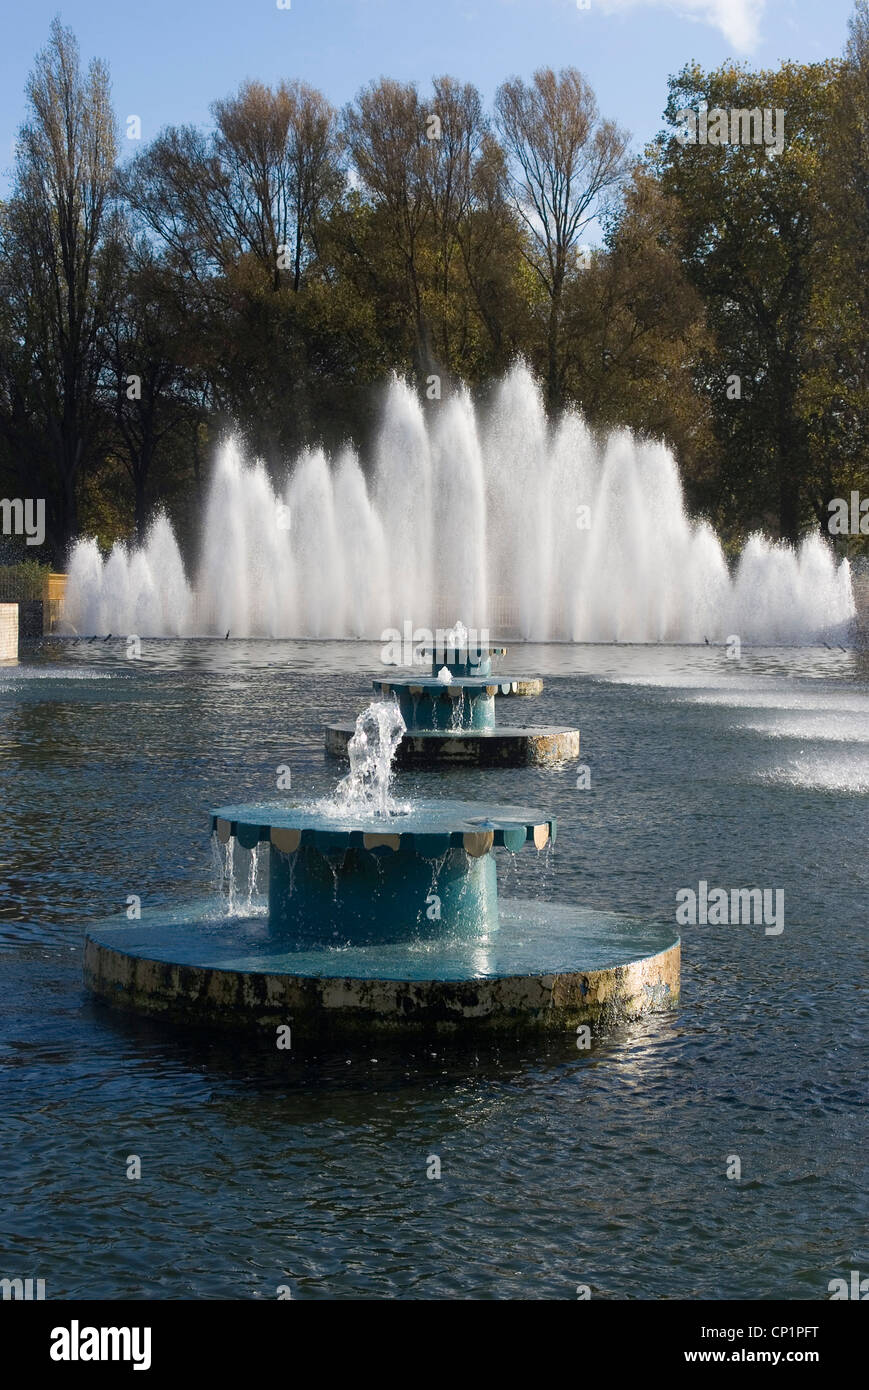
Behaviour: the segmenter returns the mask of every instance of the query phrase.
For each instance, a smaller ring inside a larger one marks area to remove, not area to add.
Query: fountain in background
[[[431,658],[431,675],[373,680],[373,687],[386,703],[372,706],[357,721],[355,731],[345,723],[326,726],[324,743],[329,754],[350,757],[351,767],[360,756],[360,720],[371,718],[370,711],[388,709],[391,696],[398,732],[390,756],[396,755],[402,765],[425,765],[442,762],[466,766],[557,765],[580,756],[579,730],[561,727],[497,727],[495,713],[495,696],[505,691],[542,688],[542,681],[530,679],[499,683],[492,673],[492,660],[506,654],[506,648],[489,646],[479,637],[474,638],[460,621],[444,635],[443,645],[420,649]]]
[[[84,970],[88,988],[111,1005],[186,1023],[253,1031],[271,1048],[283,1028],[298,1042],[377,1034],[408,1036],[486,1032],[501,1036],[531,1031],[568,1036],[581,1026],[603,1027],[678,1003],[681,945],[671,926],[538,901],[499,900],[494,849],[546,848],[555,840],[556,822],[537,810],[425,798],[403,806],[390,793],[391,757],[403,725],[393,701],[366,710],[358,722],[350,774],[333,798],[310,804],[288,802],[222,807],[212,813],[212,831],[234,864],[236,846],[252,855],[268,849],[268,914],[247,909],[216,912],[214,904],[195,904],[185,910],[144,911],[140,920],[117,919],[87,929]],[[239,872],[252,884],[251,860]]]
[[[409,620],[434,629],[458,612],[474,627],[539,641],[722,641],[734,633],[747,643],[804,643],[827,637],[845,640],[855,612],[849,567],[815,534],[796,552],[757,536],[747,543],[732,578],[714,531],[687,518],[677,464],[667,447],[618,430],[598,444],[579,415],[568,411],[550,428],[538,388],[526,368],[517,366],[499,385],[491,410],[475,410],[467,393],[459,393],[425,415],[413,388],[395,380],[389,390],[368,479],[348,447],[331,466],[321,450],[304,450],[278,493],[261,464],[247,464],[233,441],[219,450],[204,516],[198,565],[191,584],[169,523],[158,517],[143,549],[116,547],[104,562],[94,540],[79,541],[71,553],[65,615],[77,632],[157,636],[374,637]]]

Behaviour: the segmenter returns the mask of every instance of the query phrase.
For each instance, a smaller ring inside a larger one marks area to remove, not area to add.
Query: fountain
[[[468,631],[461,622],[457,622],[440,645],[420,646],[420,657],[431,658],[431,674],[448,684],[446,677],[494,677],[493,666],[507,656],[507,646],[488,646],[488,635],[481,634],[477,641],[469,637]],[[521,677],[499,674],[495,682],[497,696],[516,695],[529,697],[543,693],[543,680],[538,677]]]
[[[374,692],[384,699],[395,699],[406,731],[397,748],[398,762],[405,766],[442,762],[476,766],[552,765],[579,757],[579,730],[559,727],[496,727],[495,696],[512,688],[513,682],[499,682],[492,676],[492,661],[506,654],[506,647],[491,647],[486,639],[473,637],[460,621],[444,636],[443,646],[421,647],[422,654],[431,657],[431,675],[373,680]],[[335,724],[325,727],[325,749],[334,756],[346,756],[355,730],[348,724]],[[520,684],[529,694],[535,683],[524,679]]]
[[[584,1025],[596,1030],[678,1002],[681,945],[671,926],[533,900],[499,899],[495,849],[517,855],[526,845],[548,853],[557,833],[555,821],[536,809],[427,798],[404,804],[391,795],[392,757],[405,727],[393,700],[374,705],[360,715],[350,749],[351,769],[332,797],[315,803],[285,802],[219,807],[211,815],[212,832],[226,859],[228,887],[237,856],[249,856],[241,871],[251,885],[262,847],[268,854],[268,906],[195,904],[183,909],[145,912],[139,920],[113,919],[87,930],[83,973],[89,989],[110,1005],[188,1024],[239,1030],[296,1043],[387,1034],[398,1038],[483,1033],[501,1036],[526,1032],[568,1035]]]
[[[158,515],[143,546],[132,550],[119,543],[105,560],[95,540],[79,540],[70,556],[65,618],[79,634],[136,634],[141,637],[218,636],[282,638],[382,638],[381,633],[406,621],[434,629],[461,613],[468,623],[512,640],[596,642],[725,642],[735,633],[745,645],[848,640],[855,613],[850,571],[815,534],[796,551],[757,535],[748,542],[732,573],[712,527],[688,516],[677,462],[665,445],[616,430],[598,440],[575,411],[548,421],[539,389],[527,369],[518,366],[498,386],[487,409],[462,392],[425,410],[411,386],[395,379],[387,391],[380,428],[366,466],[349,446],[332,461],[319,449],[305,449],[283,476],[247,459],[232,439],[218,449],[203,515],[197,563],[188,574],[168,519]]]

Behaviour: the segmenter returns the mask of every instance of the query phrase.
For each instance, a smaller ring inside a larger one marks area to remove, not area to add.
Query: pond
[[[499,722],[579,725],[581,761],[560,767],[399,773],[396,793],[539,807],[559,820],[553,849],[499,860],[502,893],[675,921],[680,891],[759,889],[783,894],[782,931],[731,919],[684,924],[681,1006],[578,1047],[576,1038],[511,1046],[373,1044],[308,1056],[291,1047],[266,1057],[231,1041],[116,1016],[84,993],[80,968],[84,926],[128,904],[177,906],[215,891],[208,810],[220,804],[275,799],[289,769],[293,797],[324,796],[344,770],[323,755],[323,724],[354,715],[367,703],[381,653],[374,643],[144,640],[137,660],[118,640],[45,642],[0,677],[0,1276],[45,1279],[47,1298],[251,1298],[446,1297],[574,1298],[581,1284],[596,1298],[827,1298],[829,1282],[865,1265],[866,959],[869,906],[869,659],[854,650],[744,648],[737,662],[720,647],[514,646],[503,669],[546,679],[539,699],[504,698]]]

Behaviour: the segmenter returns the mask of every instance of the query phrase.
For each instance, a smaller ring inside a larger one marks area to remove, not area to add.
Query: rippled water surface
[[[80,971],[84,923],[121,910],[132,893],[149,906],[205,896],[213,887],[207,811],[224,802],[274,799],[277,766],[290,766],[294,796],[323,796],[341,771],[322,754],[322,723],[354,713],[369,699],[378,650],[355,643],[146,642],[139,662],[115,641],[46,643],[0,677],[0,1276],[45,1277],[48,1297],[273,1297],[283,1284],[297,1297],[574,1297],[578,1283],[607,1298],[826,1298],[829,1279],[869,1261],[865,1228],[866,937],[869,909],[869,663],[865,654],[824,649],[746,650],[736,663],[719,648],[514,646],[504,670],[545,676],[543,697],[499,702],[500,722],[578,723],[592,786],[577,788],[577,767],[402,774],[399,792],[544,807],[560,821],[555,850],[499,859],[504,892],[672,919],[678,888],[708,884],[784,889],[785,932],[768,937],[761,926],[684,926],[681,1008],[623,1029],[581,1053],[573,1040],[508,1048],[371,1046],[330,1055],[269,1054],[114,1016],[83,993]],[[741,1182],[726,1179],[729,1155],[741,1158]],[[126,1178],[130,1154],[142,1158],[141,1181]],[[441,1180],[426,1178],[428,1156],[440,1157]]]

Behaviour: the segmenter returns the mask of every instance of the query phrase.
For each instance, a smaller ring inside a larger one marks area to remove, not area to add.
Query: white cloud
[[[757,47],[760,37],[760,22],[767,0],[592,0],[592,4],[598,3],[604,11],[625,11],[632,8],[647,7],[664,7],[685,18],[705,23],[719,29],[726,39],[740,52],[751,52]]]

